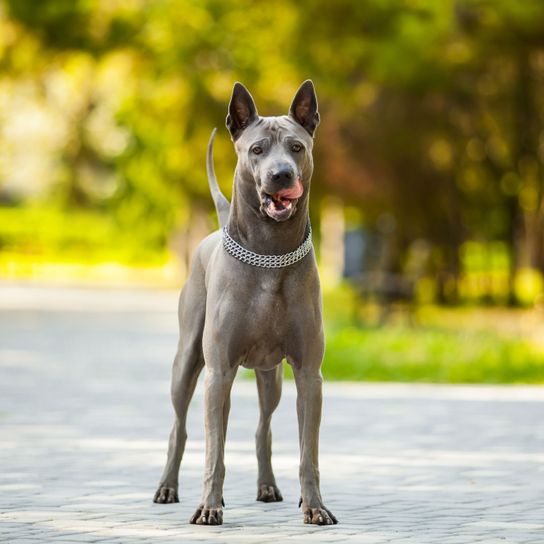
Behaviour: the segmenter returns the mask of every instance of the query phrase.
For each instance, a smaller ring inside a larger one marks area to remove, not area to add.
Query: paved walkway
[[[240,376],[235,384],[226,453],[225,525],[212,528],[192,526],[187,521],[199,499],[204,453],[202,423],[202,390],[199,386],[189,417],[189,440],[181,475],[180,505],[154,505],[151,500],[162,468],[172,415],[169,399],[169,371],[176,343],[176,292],[125,292],[24,288],[0,285],[0,541],[9,543],[96,542],[120,543],[213,542],[244,543],[282,542],[441,543],[544,543],[544,389],[528,387],[455,387],[372,384],[351,385],[326,384],[321,446],[322,489],[327,505],[341,521],[337,527],[303,526],[298,501],[295,392],[289,383],[273,423],[275,469],[285,502],[273,504],[256,503],[256,467],[253,439],[257,418],[255,383]]]

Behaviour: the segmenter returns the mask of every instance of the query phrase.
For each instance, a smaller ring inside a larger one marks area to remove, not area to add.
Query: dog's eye
[[[293,152],[297,152],[301,151],[302,147],[303,146],[299,143],[293,143],[291,147],[291,148]]]
[[[260,155],[263,151],[262,147],[258,146],[253,146],[251,150],[253,154]]]

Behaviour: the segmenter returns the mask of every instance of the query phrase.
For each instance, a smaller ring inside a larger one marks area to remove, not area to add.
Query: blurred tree
[[[468,238],[506,241],[511,249],[511,287],[517,267],[531,265],[543,270],[542,124],[544,115],[542,104],[544,4],[536,1],[525,2],[472,0],[447,2],[376,0],[360,3],[343,0],[333,3],[308,1],[299,12],[299,66],[316,75],[321,89],[325,88],[327,115],[335,117],[335,127],[320,150],[331,170],[324,168],[326,186],[362,207],[371,219],[389,209],[399,221],[400,250],[417,237],[429,238],[441,252],[441,279],[459,275],[459,246]],[[347,149],[343,154],[348,160],[338,161],[336,148]],[[353,178],[366,180],[366,189],[352,182]],[[304,47],[309,35],[313,46]],[[514,303],[513,286],[509,292]]]

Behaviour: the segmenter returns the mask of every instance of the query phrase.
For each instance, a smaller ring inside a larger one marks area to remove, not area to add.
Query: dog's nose
[[[277,182],[275,183],[287,184],[291,183],[294,177],[294,175],[291,169],[282,169],[272,174],[272,181]]]

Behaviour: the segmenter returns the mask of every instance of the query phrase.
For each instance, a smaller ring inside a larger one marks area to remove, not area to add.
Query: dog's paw
[[[221,525],[223,522],[223,512],[221,508],[207,508],[201,504],[190,519],[190,524],[205,525]]]
[[[165,486],[160,486],[156,492],[153,499],[154,503],[164,504],[171,503],[178,503],[179,499],[177,489],[178,488]]]
[[[284,501],[280,491],[276,485],[261,484],[259,487],[257,496],[256,500],[263,502],[279,502]]]
[[[326,508],[324,506],[316,508],[312,508],[303,506],[303,519],[305,524],[328,525],[334,525],[338,523],[337,518]]]

